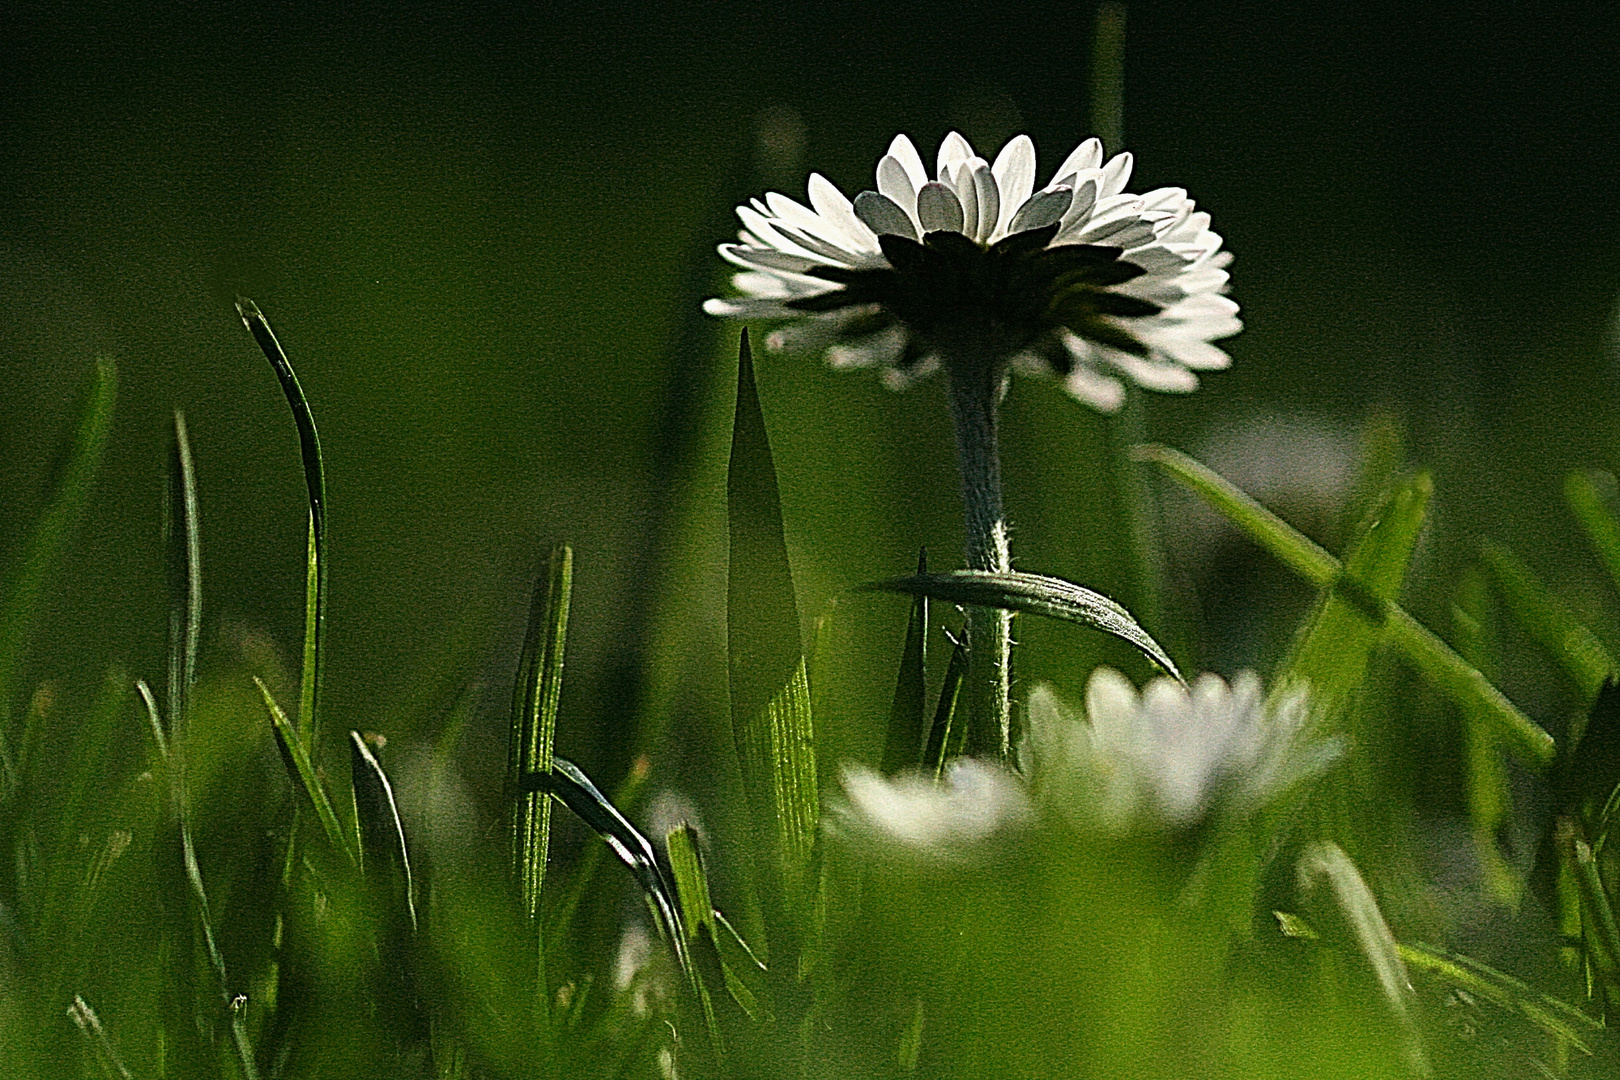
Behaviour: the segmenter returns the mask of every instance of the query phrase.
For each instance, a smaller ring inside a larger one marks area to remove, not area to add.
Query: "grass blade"
[[[352,785],[362,865],[367,875],[383,886],[385,893],[394,899],[396,909],[403,912],[413,932],[417,929],[417,913],[414,898],[414,886],[407,842],[390,780],[361,734],[352,730],[349,734]]]
[[[962,639],[951,637],[953,648],[944,677],[923,758],[923,769],[932,772],[936,781],[942,778],[945,763],[951,758],[960,754],[965,745],[966,737],[965,725],[957,722],[957,707],[960,700],[962,683],[967,673],[967,650]]]
[[[167,688],[168,717],[171,725],[184,725],[195,675],[202,607],[200,543],[200,524],[193,457],[184,413],[177,409],[174,414],[167,490],[164,511],[164,531],[168,557],[170,599],[169,622],[169,666]]]
[[[558,702],[561,688],[572,579],[572,550],[564,544],[552,550],[546,576],[535,583],[529,621],[515,685],[509,756],[509,775],[514,792],[522,775],[550,773]],[[512,804],[513,862],[524,912],[532,919],[538,914],[549,844],[550,800],[541,792],[517,792]]]
[[[12,705],[29,637],[53,572],[60,564],[65,546],[89,499],[110,428],[117,387],[116,369],[111,359],[103,356],[97,359],[85,389],[84,402],[74,434],[52,468],[53,481],[47,503],[6,581],[3,605],[0,609],[0,765],[6,769],[5,788],[15,786],[19,764],[12,758]],[[26,731],[19,740],[25,753],[29,735]]]
[[[306,614],[298,734],[307,754],[315,754],[318,700],[322,669],[327,591],[327,572],[324,468],[319,437],[311,410],[296,375],[266,319],[253,301],[241,296],[236,302],[240,317],[273,368],[290,407],[297,430],[309,508],[306,571]]]
[[[1602,1022],[1565,1002],[1536,990],[1522,981],[1461,954],[1447,953],[1424,946],[1399,944],[1400,957],[1410,969],[1424,971],[1475,997],[1520,1014],[1545,1033],[1590,1056],[1593,1051],[1586,1039],[1603,1030]]]
[[[1104,596],[1063,579],[1013,571],[1002,572],[965,569],[943,573],[925,574],[873,583],[864,588],[917,595],[960,605],[987,607],[1044,616],[1098,629],[1130,643],[1166,672],[1180,680],[1178,669],[1161,646],[1138,624],[1126,609]]]
[[[1585,530],[1594,550],[1606,568],[1614,585],[1620,589],[1620,525],[1612,509],[1617,481],[1612,474],[1597,470],[1572,470],[1566,478],[1565,495],[1570,508]]]
[[[133,1076],[118,1056],[96,1013],[79,994],[75,994],[71,1005],[66,1012],[85,1037],[104,1074],[112,1080],[133,1080]]]
[[[926,746],[926,669],[929,598],[925,593],[914,594],[907,629],[904,650],[900,664],[891,708],[882,767],[884,772],[890,774],[919,764]],[[926,549],[919,553],[917,576],[927,575]]]
[[[733,738],[756,832],[757,850],[775,852],[776,876],[772,905],[789,919],[776,921],[775,932],[791,937],[807,898],[806,875],[818,833],[820,799],[810,695],[773,458],[755,383],[747,331],[740,344],[738,386],[727,485],[730,550],[728,572],[728,648]]]
[[[1543,768],[1551,762],[1555,749],[1552,738],[1514,706],[1499,690],[1436,636],[1397,605],[1375,604],[1373,613],[1385,618],[1388,638],[1424,676],[1466,708],[1474,708],[1498,730],[1506,744],[1527,763]],[[1143,446],[1133,451],[1138,458],[1156,464],[1202,497],[1268,551],[1317,587],[1327,589],[1338,586],[1343,571],[1337,559],[1223,478],[1189,456],[1163,446]],[[1353,587],[1342,592],[1366,605],[1367,597],[1356,595]]]
[[[294,787],[302,791],[333,847],[344,855],[351,866],[359,866],[359,859],[352,843],[343,830],[306,750],[296,731],[262,679],[255,675],[254,681],[260,692],[271,720],[274,737]]]
[[[700,1005],[711,1041],[717,1054],[723,1054],[723,1046],[704,968],[711,974],[720,974],[720,959],[714,935],[713,907],[694,829],[689,825],[680,825],[667,833],[666,848],[669,858],[670,876],[680,908],[687,948],[694,961],[688,970],[689,983]]]
[[[1502,544],[1486,541],[1480,546],[1484,565],[1513,617],[1559,664],[1574,682],[1585,699],[1590,701],[1606,679],[1620,673],[1614,658],[1593,633],[1578,621],[1565,605],[1552,595],[1522,560]]]
[[[1509,816],[1512,799],[1508,776],[1493,727],[1473,709],[1463,710],[1467,779],[1467,797],[1476,853],[1485,882],[1493,895],[1504,903],[1517,906],[1522,890],[1522,882],[1504,857],[1497,839]],[[1465,571],[1453,611],[1460,656],[1479,671],[1490,672],[1495,668],[1495,633],[1488,587],[1478,570]]]

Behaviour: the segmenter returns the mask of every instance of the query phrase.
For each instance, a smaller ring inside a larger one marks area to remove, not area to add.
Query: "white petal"
[[[998,227],[1000,219],[1000,207],[998,187],[988,163],[977,157],[969,161],[971,181],[975,190],[978,211],[977,222],[969,235],[979,243],[986,243]]]
[[[1098,138],[1090,138],[1078,145],[1061,164],[1054,175],[1061,182],[1062,178],[1076,172],[1098,168],[1102,159],[1102,144]]]
[[[942,142],[937,157],[937,178],[944,180],[947,168],[974,156],[973,149],[966,139],[957,132],[951,131]]]
[[[789,228],[799,233],[813,236],[845,250],[851,255],[856,254],[849,245],[838,243],[835,229],[831,228],[816,212],[777,192],[769,192],[766,196],[767,207],[777,220],[774,224],[778,229]]]
[[[1006,230],[1007,235],[1044,227],[1060,220],[1072,203],[1074,194],[1071,188],[1061,186],[1045,190],[1027,199],[1014,215]]]
[[[1181,393],[1190,392],[1198,387],[1198,377],[1191,371],[1177,363],[1136,356],[1120,352],[1111,357],[1113,364],[1139,385],[1146,388],[1163,392]]]
[[[954,191],[944,183],[930,182],[918,191],[918,217],[925,233],[935,231],[962,231],[964,215],[963,208]]]
[[[1100,189],[1100,197],[1106,197],[1120,193],[1128,182],[1133,164],[1133,155],[1129,152],[1122,152],[1109,161],[1104,167]]]
[[[824,260],[808,258],[786,253],[777,249],[746,245],[727,244],[719,246],[719,252],[725,260],[735,265],[752,269],[777,270],[802,274],[816,267],[828,265]]]
[[[859,194],[854,201],[854,213],[878,237],[887,234],[899,235],[917,241],[919,237],[916,227],[909,214],[890,198],[877,192],[866,191]]]
[[[929,179],[927,171],[917,150],[908,137],[902,134],[896,136],[890,145],[887,156],[893,158],[902,168],[909,181],[913,192],[922,187]]]
[[[1010,223],[1031,197],[1035,175],[1036,159],[1033,141],[1026,135],[1019,135],[1003,146],[991,168],[997,186],[1001,212],[994,231],[1003,235],[1011,231]]]
[[[1224,370],[1230,366],[1231,358],[1225,351],[1207,341],[1196,338],[1175,338],[1154,342],[1154,347],[1182,365],[1197,371]]]
[[[834,185],[816,172],[809,178],[808,191],[812,206],[825,223],[824,235],[852,251],[872,254],[879,250],[875,235],[855,216],[850,200]]]
[[[905,212],[915,220],[916,190],[922,183],[914,185],[904,165],[890,154],[880,161],[877,171],[877,179],[878,191],[895,203]]]

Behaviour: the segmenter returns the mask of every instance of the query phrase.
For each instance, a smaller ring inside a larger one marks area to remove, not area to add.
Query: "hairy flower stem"
[[[970,570],[1009,571],[1009,549],[1003,513],[997,437],[997,406],[1004,365],[989,356],[955,353],[946,358],[963,496],[965,521],[965,561]],[[967,753],[981,755],[993,753],[1003,761],[1007,758],[1010,736],[1010,613],[1001,609],[975,607],[968,610],[969,663],[964,698],[968,705]]]

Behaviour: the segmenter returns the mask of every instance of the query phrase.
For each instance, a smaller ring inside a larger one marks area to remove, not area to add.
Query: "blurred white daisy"
[[[941,366],[973,365],[975,378],[988,377],[998,384],[1010,367],[1060,377],[1071,394],[1107,412],[1119,407],[1123,397],[1122,376],[1152,390],[1189,391],[1197,386],[1196,371],[1226,368],[1231,359],[1214,342],[1241,330],[1237,305],[1226,296],[1228,257],[1206,214],[1179,188],[1162,188],[1140,195],[1125,192],[1133,157],[1123,152],[1105,162],[1099,140],[1086,140],[1058,167],[1051,182],[1036,191],[1034,143],[1023,134],[1008,142],[990,164],[960,135],[952,132],[940,147],[934,180],[908,137],[897,136],[876,169],[877,188],[850,200],[819,173],[809,177],[809,207],[774,192],[738,208],[742,242],[720,246],[722,256],[742,269],[732,280],[741,297],[706,301],[705,311],[723,317],[793,320],[768,337],[770,347],[824,350],[834,366],[883,366],[890,384],[900,386]]]
[[[987,840],[1032,821],[1033,815],[1020,778],[998,764],[974,758],[959,758],[948,764],[940,781],[919,773],[903,773],[891,779],[862,766],[846,766],[842,776],[847,802],[836,806],[830,824],[851,835],[945,861],[963,860],[986,853]]]
[[[1291,694],[1268,704],[1257,676],[1245,672],[1230,683],[1213,674],[1203,674],[1188,687],[1166,677],[1153,680],[1140,692],[1118,671],[1098,667],[1088,682],[1084,722],[1043,687],[1031,693],[1024,763],[1042,800],[1111,831],[1123,831],[1144,818],[1178,830],[1198,823],[1218,803],[1246,812],[1261,807],[1298,781],[1322,768],[1336,756],[1336,745],[1305,739],[1308,706],[1304,693]]]

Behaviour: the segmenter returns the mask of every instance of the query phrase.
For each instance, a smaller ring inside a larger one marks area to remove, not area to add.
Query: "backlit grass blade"
[[[755,382],[747,330],[740,344],[737,396],[727,483],[729,550],[728,579],[728,642],[731,715],[734,742],[751,809],[758,851],[775,852],[775,906],[794,923],[807,897],[806,877],[818,830],[820,799],[810,698],[797,606],[787,552],[776,472]],[[792,936],[793,928],[779,923],[770,932]]]
[[[576,765],[554,755],[550,772],[545,774],[525,774],[520,783],[520,790],[550,792],[601,837],[615,855],[629,869],[643,889],[660,933],[670,945],[683,971],[689,964],[683,923],[674,889],[664,875],[651,844]]]
[[[1327,715],[1335,715],[1363,681],[1374,650],[1382,640],[1390,606],[1396,601],[1432,492],[1432,483],[1425,473],[1398,485],[1386,495],[1380,511],[1367,522],[1364,533],[1356,539],[1334,588],[1327,590],[1287,666],[1287,675],[1303,678],[1310,684],[1315,705]]]
[[[358,865],[358,856],[351,841],[342,828],[324,788],[321,784],[308,754],[296,731],[262,679],[255,676],[254,681],[260,692],[271,721],[273,733],[284,764],[294,787],[302,792],[310,809],[314,811],[330,843],[353,865]]]
[[[535,583],[529,621],[515,684],[509,748],[509,777],[515,796],[511,809],[512,859],[522,907],[531,919],[538,914],[549,844],[550,801],[541,791],[518,792],[518,780],[525,775],[550,773],[558,702],[561,688],[572,579],[572,550],[562,544],[552,551],[545,577]]]
[[[311,410],[296,375],[265,317],[253,301],[241,296],[236,302],[239,315],[275,371],[291,410],[299,438],[309,511],[307,536],[305,628],[298,734],[306,752],[313,755],[316,747],[317,717],[323,660],[327,588],[326,494],[320,441]]]
[[[1476,998],[1521,1015],[1545,1033],[1588,1055],[1594,1051],[1587,1041],[1605,1028],[1602,1022],[1565,1002],[1536,990],[1526,983],[1464,955],[1432,949],[1426,946],[1398,944],[1398,952],[1409,969],[1424,972]]]
[[[1586,532],[1590,543],[1607,570],[1615,587],[1620,589],[1620,524],[1613,509],[1616,481],[1612,474],[1597,470],[1573,470],[1566,476],[1565,493],[1567,502]]]
[[[1487,887],[1502,903],[1517,905],[1523,884],[1504,857],[1497,838],[1508,819],[1512,800],[1508,776],[1495,729],[1473,709],[1464,709],[1464,743],[1467,765],[1467,795],[1475,849]],[[1496,669],[1494,621],[1488,588],[1482,575],[1474,568],[1464,573],[1453,610],[1459,654],[1477,669],[1490,674]]]
[[[927,731],[926,700],[926,665],[929,598],[925,593],[914,595],[891,708],[882,767],[887,774],[919,765],[925,748]],[[917,576],[927,575],[926,549],[919,554]]]
[[[80,995],[76,994],[66,1013],[85,1037],[103,1073],[112,1080],[133,1080],[133,1075],[122,1062],[95,1012]]]
[[[1170,675],[1180,680],[1179,670],[1162,647],[1139,625],[1126,609],[1101,594],[1059,578],[1013,571],[1001,572],[964,569],[943,573],[927,573],[869,584],[866,589],[927,596],[933,599],[966,606],[992,607],[1011,611],[1044,616],[1104,631],[1133,645]]]
[[[18,737],[11,724],[13,703],[32,626],[40,608],[51,577],[60,565],[66,544],[88,501],[110,428],[117,387],[116,370],[111,358],[99,357],[91,371],[75,431],[53,465],[47,502],[6,579],[0,615],[0,767],[5,768],[4,789],[9,790],[18,781],[11,742]],[[18,742],[26,745],[30,735],[24,733]]]
[[[194,682],[202,613],[200,527],[194,463],[184,414],[176,409],[170,451],[168,486],[164,510],[164,528],[168,559],[170,601],[169,612],[169,664],[167,690],[168,717],[171,725],[183,725],[187,714],[190,691]]]
[[[770,1020],[770,1011],[760,1003],[766,989],[761,977],[766,970],[735,930],[713,906],[696,832],[690,825],[681,825],[669,832],[666,842],[671,876],[679,899],[689,946],[697,968],[707,973],[706,978],[718,974],[735,1001],[752,1020]]]
[[[714,936],[713,907],[694,829],[689,825],[681,825],[670,831],[666,839],[671,878],[680,908],[688,952],[694,961],[688,970],[689,983],[700,1005],[711,1041],[718,1055],[723,1053],[723,1046],[708,985],[711,976],[721,975],[721,964]]]
[[[360,733],[351,729],[349,736],[352,786],[359,837],[362,867],[368,876],[384,886],[386,894],[394,898],[398,910],[403,912],[412,931],[417,930],[417,914],[414,896],[414,885],[408,848],[391,781]]]
[[[932,772],[936,780],[942,777],[945,763],[952,757],[959,755],[965,745],[966,737],[965,723],[958,713],[962,683],[967,671],[967,650],[962,640],[952,637],[953,648],[942,683],[936,709],[923,755],[923,770]]]
[[[1483,563],[1513,617],[1558,663],[1574,682],[1585,699],[1591,700],[1606,679],[1620,673],[1615,660],[1594,634],[1578,621],[1565,605],[1551,594],[1524,562],[1505,546],[1486,540],[1481,546]]]
[[[1387,638],[1430,681],[1465,707],[1474,707],[1498,729],[1506,745],[1528,763],[1544,768],[1554,756],[1554,740],[1520,711],[1500,691],[1442,641],[1395,604],[1381,605],[1352,586],[1339,588],[1342,594],[1371,609],[1367,615],[1385,619]],[[1219,475],[1188,456],[1163,446],[1142,446],[1133,451],[1138,458],[1156,464],[1199,495],[1274,556],[1320,589],[1339,587],[1342,569],[1337,559]]]

